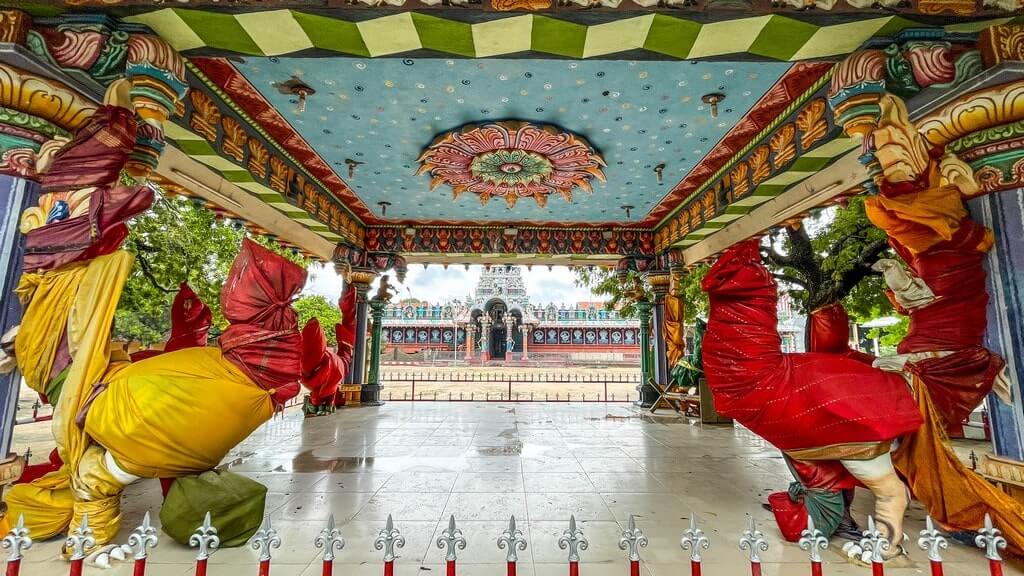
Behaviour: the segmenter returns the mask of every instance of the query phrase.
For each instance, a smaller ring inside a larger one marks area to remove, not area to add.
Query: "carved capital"
[[[31,18],[27,13],[14,9],[0,9],[0,42],[11,43],[23,45],[25,44],[28,32],[32,24]]]
[[[667,272],[652,272],[647,275],[647,280],[649,284],[657,302],[661,302],[667,294],[669,290],[671,282],[671,275]]]
[[[983,62],[986,68],[990,68],[1006,61],[1024,61],[1024,25],[1000,25],[988,27],[981,31],[978,42]]]
[[[362,268],[353,268],[350,275],[350,281],[351,285],[365,296],[370,284],[374,281],[377,275],[373,270]]]

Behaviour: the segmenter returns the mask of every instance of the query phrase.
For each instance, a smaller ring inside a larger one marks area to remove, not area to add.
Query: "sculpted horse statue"
[[[993,390],[1008,393],[1000,376],[1004,360],[983,347],[987,299],[983,258],[992,245],[992,232],[970,219],[963,203],[963,190],[949,178],[949,164],[959,160],[929,153],[909,122],[901,100],[885,96],[882,103],[882,118],[874,136],[886,177],[879,194],[865,200],[869,219],[889,234],[891,246],[907,266],[891,259],[878,262],[898,311],[910,315],[910,331],[898,348],[899,356],[878,359],[848,350],[846,344],[799,354],[782,354],[776,316],[777,288],[773,277],[761,262],[758,239],[750,239],[727,250],[710,269],[702,285],[710,300],[709,321],[703,343],[703,366],[717,409],[781,449],[803,488],[835,494],[861,485],[875,494],[875,519],[892,546],[886,556],[898,555],[903,538],[903,520],[910,494],[921,501],[935,520],[952,530],[978,530],[988,512],[1018,553],[1024,549],[1024,508],[967,470],[949,448],[944,430],[961,422]],[[846,314],[836,306],[814,313],[829,315],[845,329]],[[841,514],[819,520],[827,533],[834,532]],[[870,556],[856,545],[847,545],[848,554],[866,561]],[[809,514],[821,508],[806,501]]]

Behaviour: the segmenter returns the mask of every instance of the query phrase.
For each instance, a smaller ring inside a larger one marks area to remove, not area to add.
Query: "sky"
[[[468,267],[452,265],[446,269],[440,265],[430,265],[425,268],[422,264],[410,264],[405,283],[398,283],[393,273],[389,275],[397,299],[410,297],[431,302],[442,303],[451,299],[465,300],[474,290],[483,270],[483,266],[475,265]],[[555,266],[549,271],[546,266],[536,266],[529,270],[522,266],[522,272],[531,301],[537,303],[572,304],[576,302],[603,299],[595,296],[587,289],[575,286],[573,273],[567,266]],[[332,301],[338,298],[344,284],[340,277],[334,272],[333,266],[313,264],[309,269],[309,279],[302,293],[322,295]],[[376,282],[370,292],[376,289]]]

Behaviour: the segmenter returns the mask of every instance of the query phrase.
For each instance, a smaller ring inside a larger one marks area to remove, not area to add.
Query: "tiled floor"
[[[806,553],[781,539],[771,515],[760,506],[769,492],[786,489],[791,478],[776,450],[742,428],[697,425],[664,413],[653,418],[624,404],[391,403],[379,408],[347,409],[327,417],[305,420],[295,408],[259,429],[226,459],[229,469],[252,476],[269,487],[268,511],[283,543],[274,555],[272,576],[316,576],[321,570],[313,540],[333,512],[348,544],[338,555],[335,574],[347,576],[380,575],[382,554],[372,544],[389,513],[407,540],[396,566],[398,576],[443,574],[444,553],[435,543],[453,513],[469,545],[459,555],[460,576],[503,575],[505,554],[495,543],[513,513],[530,546],[520,557],[520,576],[560,576],[566,574],[565,554],[556,543],[573,514],[590,542],[580,569],[583,576],[624,576],[629,571],[617,542],[632,513],[651,542],[642,552],[644,576],[679,576],[688,573],[689,554],[678,547],[681,534],[694,512],[712,542],[705,556],[704,575],[739,576],[749,572],[745,554],[736,545],[750,513],[764,532],[771,548],[762,555],[765,576],[807,574]],[[164,537],[149,559],[151,576],[192,574],[193,552]],[[158,510],[160,498],[156,481],[132,485],[124,497],[123,542],[146,510]],[[219,550],[210,561],[210,576],[256,574],[256,552],[247,548]],[[989,574],[981,552],[950,542],[946,574],[961,576]],[[66,573],[58,558],[59,542],[40,543],[28,553],[23,575]],[[886,570],[892,576],[925,574],[929,570],[924,553],[916,549]],[[870,568],[851,565],[832,548],[824,553],[826,575],[870,575]],[[923,524],[923,511],[914,506],[905,531],[916,536]],[[871,507],[870,493],[859,494],[855,510],[861,518]],[[105,571],[112,575],[131,574],[128,564]],[[1006,574],[1024,573],[1008,566]]]

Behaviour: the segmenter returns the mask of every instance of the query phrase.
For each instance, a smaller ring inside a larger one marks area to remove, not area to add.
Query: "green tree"
[[[152,208],[129,222],[130,233],[124,247],[135,254],[136,260],[121,297],[115,317],[114,337],[150,345],[164,341],[170,331],[170,305],[181,282],[187,282],[213,313],[214,334],[227,327],[221,310],[219,295],[233,261],[239,252],[242,239],[248,235],[243,225],[221,219],[198,203],[179,197],[166,197],[158,193]],[[267,237],[253,236],[254,240],[304,267],[309,263]]]
[[[590,289],[593,294],[606,297],[605,307],[610,310],[617,309],[622,317],[633,318],[636,314],[635,308],[625,292],[638,282],[644,287],[645,296],[649,299],[654,299],[647,284],[642,282],[642,274],[635,271],[628,272],[625,281],[620,281],[614,269],[594,267],[578,267],[574,269],[576,285]],[[700,284],[708,269],[708,265],[697,265],[684,276],[678,288],[685,302],[684,311],[684,322],[691,322],[698,316],[706,314],[707,308],[707,296],[701,288]]]
[[[830,220],[823,221],[822,216],[805,218],[801,225],[776,229],[770,236],[770,242],[762,249],[765,259],[776,278],[781,281],[800,309],[807,315],[820,308],[840,301],[855,321],[861,322],[895,313],[885,293],[885,284],[881,274],[871,268],[880,258],[897,258],[889,246],[887,235],[868,220],[865,210],[863,197],[853,197],[846,207],[834,210]]]
[[[331,302],[324,296],[307,294],[298,298],[293,305],[299,315],[299,326],[304,327],[308,321],[314,318],[318,319],[326,337],[328,344],[332,346],[336,345],[336,337],[334,326],[341,321],[341,312],[337,305]]]

